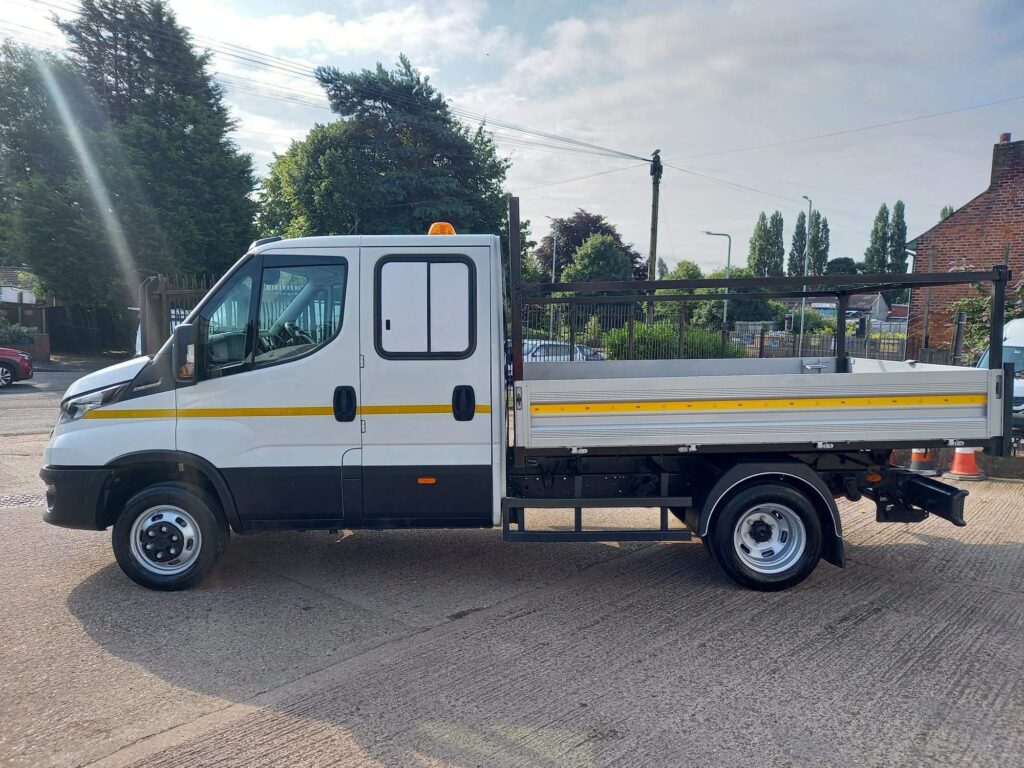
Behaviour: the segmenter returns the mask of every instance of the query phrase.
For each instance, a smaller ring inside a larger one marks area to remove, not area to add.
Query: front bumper
[[[99,517],[102,495],[112,470],[104,467],[68,467],[46,466],[39,473],[46,486],[47,511],[43,515],[44,522],[63,527],[90,530],[100,530],[106,526],[99,525]]]

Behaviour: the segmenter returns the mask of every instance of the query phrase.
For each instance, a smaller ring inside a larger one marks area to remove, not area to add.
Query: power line
[[[315,74],[306,66],[281,57],[273,56],[251,49],[200,35],[194,35],[189,31],[190,36],[212,52],[240,62],[245,66],[251,66],[292,76],[317,80]],[[494,118],[447,104],[448,110],[457,117],[493,125],[530,136],[571,145],[581,150],[590,150],[595,154],[649,162],[648,158],[608,147]],[[413,104],[419,103],[413,98],[379,89],[369,88],[369,93],[384,96],[391,100]],[[78,13],[79,10],[51,0],[29,0],[34,4],[68,13]],[[170,39],[166,33],[162,33],[163,37]]]
[[[892,120],[854,128],[835,131],[809,136],[738,148],[690,155],[676,158],[678,160],[684,160],[746,152],[770,148],[775,148],[803,142],[853,134],[898,125],[956,114],[1000,105],[1017,101],[1024,100],[1024,94],[982,103],[928,114]]]
[[[560,180],[548,182],[520,188],[520,191],[525,191],[584,180],[644,166],[647,163],[641,163],[619,168],[607,170],[587,175]]]

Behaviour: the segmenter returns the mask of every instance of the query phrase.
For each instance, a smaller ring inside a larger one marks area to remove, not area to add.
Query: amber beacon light
[[[447,222],[433,222],[428,231],[428,235],[455,235],[456,232],[453,226]]]

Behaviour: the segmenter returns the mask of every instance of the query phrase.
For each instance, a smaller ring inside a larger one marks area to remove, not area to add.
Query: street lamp
[[[557,260],[557,228],[556,219],[550,216],[544,216],[552,223],[552,251],[551,274],[551,283],[556,284]],[[554,330],[555,306],[552,304],[550,308],[549,340],[554,341]]]
[[[805,256],[804,260],[803,273],[806,279],[809,268],[809,250],[811,226],[811,217],[813,206],[813,201],[807,196],[802,194],[802,198],[808,201],[808,213],[805,238]],[[803,295],[801,301],[800,334],[798,348],[798,357],[802,357],[802,348],[804,336],[806,307],[806,301],[807,285],[805,280],[803,287]]]
[[[731,269],[731,236],[726,233],[708,231],[704,231],[704,234],[710,236],[718,236],[727,238],[727,250],[726,279],[729,280]],[[723,310],[723,325],[727,330],[728,326],[728,300],[725,300]],[[724,293],[728,294],[729,290],[727,286]]]

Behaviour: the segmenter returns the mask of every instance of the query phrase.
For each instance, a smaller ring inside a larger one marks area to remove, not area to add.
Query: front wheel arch
[[[128,499],[143,488],[161,481],[174,482],[185,482],[198,487],[216,499],[230,527],[237,532],[241,529],[236,504],[228,486],[221,474],[213,464],[200,456],[182,451],[156,450],[136,452],[120,456],[106,465],[114,471],[107,480],[100,498],[100,505],[97,511],[97,528],[104,529],[114,524]]]

